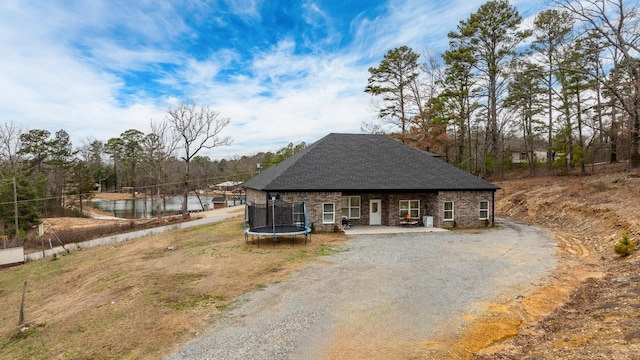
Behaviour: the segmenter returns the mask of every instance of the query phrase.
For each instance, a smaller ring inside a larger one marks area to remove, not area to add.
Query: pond
[[[113,213],[116,217],[130,219],[138,219],[149,218],[161,215],[173,215],[181,213],[183,196],[169,196],[164,198],[159,203],[156,198],[144,198],[121,200],[115,200],[109,201],[102,199],[91,202],[92,207],[105,211]],[[205,210],[213,209],[212,196],[189,196],[187,204],[187,212],[199,212]],[[240,199],[227,199],[228,206],[233,206],[245,203]]]

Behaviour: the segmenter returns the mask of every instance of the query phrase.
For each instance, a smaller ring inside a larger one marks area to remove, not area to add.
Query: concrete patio
[[[352,226],[351,228],[347,228],[343,229],[346,235],[355,235],[378,234],[386,234],[409,233],[441,232],[449,231],[442,228],[431,227],[417,226],[412,227],[398,226]]]

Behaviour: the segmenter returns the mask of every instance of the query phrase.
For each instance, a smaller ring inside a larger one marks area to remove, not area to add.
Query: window
[[[400,217],[405,218],[408,214],[413,218],[420,218],[420,200],[400,200],[399,207],[399,213]]]
[[[480,201],[480,206],[479,219],[481,220],[485,220],[489,218],[489,202],[487,201]]]
[[[328,224],[335,223],[335,205],[332,203],[325,203],[322,205],[323,213],[323,224]]]
[[[359,196],[346,196],[342,198],[342,215],[350,219],[356,219],[360,218],[361,201]]]
[[[445,201],[444,204],[444,211],[443,220],[447,221],[451,221],[454,220],[454,203],[451,201]]]

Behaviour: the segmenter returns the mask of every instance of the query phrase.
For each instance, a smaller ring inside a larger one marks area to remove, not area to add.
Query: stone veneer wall
[[[440,191],[437,197],[437,216],[434,216],[434,226],[443,228],[458,227],[468,227],[493,226],[493,191]],[[453,201],[454,207],[454,221],[443,221],[444,211],[444,201]],[[489,201],[488,220],[480,220],[480,201]]]

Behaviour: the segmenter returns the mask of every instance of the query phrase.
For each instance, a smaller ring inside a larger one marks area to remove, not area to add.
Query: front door
[[[375,200],[370,200],[370,212],[369,216],[370,220],[369,225],[381,225],[382,214],[381,212],[382,204],[382,200],[380,199],[373,199]]]

